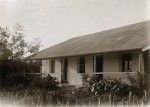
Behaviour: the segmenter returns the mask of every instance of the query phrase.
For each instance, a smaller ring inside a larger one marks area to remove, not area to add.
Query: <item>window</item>
[[[85,73],[85,57],[79,57],[78,62],[78,73]]]
[[[95,70],[93,71],[98,72],[103,72],[103,56],[96,56],[95,59],[94,64],[95,62]]]
[[[132,54],[126,54],[122,55],[122,72],[127,72],[132,71]]]
[[[55,60],[50,60],[49,62],[50,66],[49,64],[50,69],[50,73],[54,73],[55,71]]]
[[[64,83],[62,82],[67,81],[67,76],[68,68],[67,70],[68,66],[68,59],[66,58],[62,58],[61,61],[61,68],[62,66],[61,75],[61,82]]]

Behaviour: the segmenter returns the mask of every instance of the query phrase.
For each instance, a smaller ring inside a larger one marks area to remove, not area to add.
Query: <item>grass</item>
[[[116,96],[112,96],[112,94],[102,95],[101,96],[93,95],[86,97],[87,98],[77,99],[75,98],[73,99],[74,96],[67,97],[65,95],[68,93],[64,92],[65,99],[58,98],[62,96],[60,95],[57,96],[56,92],[49,91],[38,89],[39,90],[27,89],[23,90],[15,91],[13,90],[1,90],[0,94],[1,102],[3,101],[3,104],[5,101],[5,103],[14,105],[39,106],[58,105],[68,105],[81,106],[85,105],[90,106],[90,105],[94,106],[107,105],[115,106],[120,105],[125,106],[134,105],[139,106],[143,106],[145,101],[145,96],[142,97],[144,98],[139,99],[139,98],[135,96],[130,93],[127,99],[126,98],[122,98],[122,100],[118,102],[115,101]],[[74,100],[73,102],[69,100]],[[67,91],[69,92],[68,89]],[[71,98],[69,97],[73,97]]]

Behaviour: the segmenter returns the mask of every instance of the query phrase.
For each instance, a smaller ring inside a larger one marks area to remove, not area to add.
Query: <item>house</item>
[[[120,78],[125,81],[127,80],[127,75],[128,73],[132,75],[134,75],[137,71],[146,72],[149,74],[150,69],[149,65],[150,65],[150,29],[150,21],[145,21],[143,22],[137,23],[125,26],[104,31],[96,33],[78,37],[73,38],[64,42],[51,47],[41,51],[38,53],[30,57],[31,59],[38,60],[42,60],[42,65],[41,69],[42,73],[48,73],[54,77],[57,77],[60,82],[66,81],[71,85],[81,85],[82,83],[82,74],[94,75],[93,74],[101,75],[100,78],[105,78],[109,77]]]

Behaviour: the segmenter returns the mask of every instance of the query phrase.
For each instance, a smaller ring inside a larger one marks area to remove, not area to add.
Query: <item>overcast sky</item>
[[[45,48],[61,42],[70,38],[91,33],[93,33],[108,29],[114,28],[125,25],[142,21],[150,19],[150,0],[0,0],[0,25],[5,26],[11,26],[15,24],[16,22],[19,23],[24,26],[24,32],[27,36],[27,39],[30,40],[30,38],[37,38],[37,37],[41,38],[43,47],[41,48],[43,49]]]

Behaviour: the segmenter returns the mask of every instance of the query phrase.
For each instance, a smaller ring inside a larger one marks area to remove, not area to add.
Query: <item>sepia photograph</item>
[[[132,106],[137,107],[146,107],[150,106],[150,0],[0,0],[0,107],[128,107]]]

